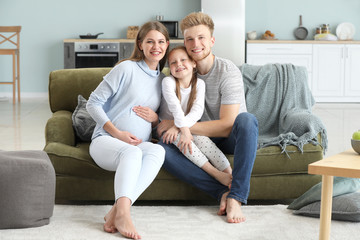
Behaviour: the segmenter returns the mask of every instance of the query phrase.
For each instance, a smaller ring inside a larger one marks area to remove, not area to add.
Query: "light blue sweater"
[[[144,141],[149,141],[151,137],[151,123],[137,116],[132,109],[135,106],[145,106],[149,107],[156,112],[160,104],[161,96],[161,81],[164,76],[159,70],[150,70],[148,66],[144,61],[137,62],[128,60],[117,65],[107,74],[99,85],[90,95],[87,105],[87,110],[92,117],[97,123],[92,136],[92,140],[98,136],[111,135],[103,129],[104,124],[110,120],[120,131],[128,131]]]

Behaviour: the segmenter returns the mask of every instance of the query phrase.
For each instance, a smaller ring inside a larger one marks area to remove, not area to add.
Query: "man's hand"
[[[174,126],[174,120],[163,120],[158,124],[157,131],[158,136],[162,136],[161,135],[172,127]]]
[[[212,137],[228,137],[230,134],[235,120],[239,112],[240,104],[232,104],[228,105],[221,105],[220,110],[220,119],[218,120],[214,120],[208,121],[198,122],[190,128],[192,134],[197,135]]]
[[[178,134],[179,134],[179,130],[176,126],[172,126],[171,128],[166,131],[162,137],[164,143],[169,144],[169,143],[173,143],[176,139]]]

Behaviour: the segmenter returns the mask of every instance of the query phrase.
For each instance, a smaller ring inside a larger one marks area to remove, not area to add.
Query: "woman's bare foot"
[[[117,232],[117,228],[116,230],[114,223],[116,212],[116,208],[115,204],[114,204],[111,209],[105,216],[104,218],[105,222],[103,227],[105,231],[109,233],[113,233]]]
[[[124,236],[128,238],[135,239],[141,239],[141,237],[137,232],[134,225],[133,225],[130,212],[131,203],[130,199],[129,199],[125,197],[122,197],[117,200],[114,213],[115,211],[114,225],[117,230]]]
[[[223,194],[221,198],[220,205],[219,209],[217,213],[219,216],[224,215],[226,214],[227,198],[227,194],[228,196],[229,192],[227,192]]]
[[[141,239],[141,237],[137,232],[134,225],[133,224],[131,218],[130,213],[120,213],[122,214],[117,214],[115,220],[115,226],[118,231],[124,236],[128,238],[135,239]]]
[[[246,219],[242,212],[241,207],[241,202],[238,201],[232,198],[227,198],[226,200],[226,204],[227,222],[230,223],[240,223],[245,221]]]
[[[230,186],[228,185],[230,184],[232,180],[232,176],[231,174],[219,171],[215,174],[214,173],[214,178],[222,184],[226,186]]]

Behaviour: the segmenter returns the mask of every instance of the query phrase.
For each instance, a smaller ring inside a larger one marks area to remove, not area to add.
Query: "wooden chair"
[[[15,105],[16,93],[16,86],[17,84],[18,96],[18,102],[20,102],[20,46],[20,36],[21,26],[0,26],[0,55],[12,55],[13,73],[13,78],[12,82],[0,82],[0,84],[12,84],[13,86],[13,102]],[[16,47],[8,48],[7,48],[10,44],[10,46],[14,45]],[[5,46],[6,48],[1,48]]]

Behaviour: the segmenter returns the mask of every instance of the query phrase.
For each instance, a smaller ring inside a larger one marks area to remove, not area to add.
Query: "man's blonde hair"
[[[208,15],[204,13],[200,12],[193,12],[188,15],[181,21],[180,26],[182,32],[184,35],[184,31],[189,28],[200,25],[204,25],[208,27],[212,37],[213,35],[214,27],[214,23],[211,17]]]

